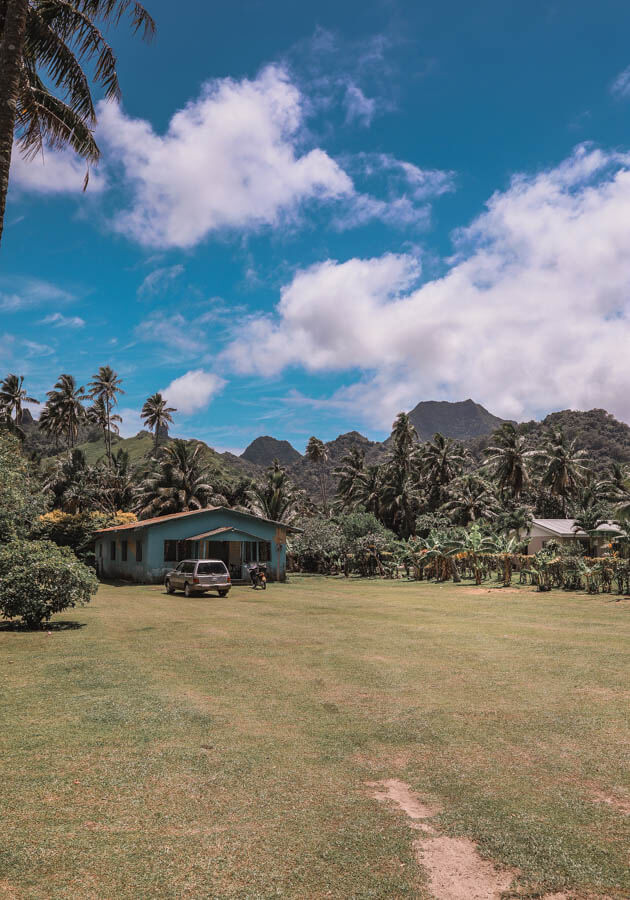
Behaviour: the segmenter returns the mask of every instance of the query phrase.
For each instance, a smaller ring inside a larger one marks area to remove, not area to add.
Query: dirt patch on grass
[[[398,779],[387,779],[382,781],[366,783],[376,800],[396,805],[408,818],[410,827],[422,834],[413,844],[417,859],[428,875],[429,889],[434,900],[500,900],[509,889],[518,874],[517,870],[500,869],[490,861],[482,859],[474,842],[465,838],[454,838],[441,834],[437,826],[429,820],[441,812],[441,806],[434,802],[426,802],[404,782]],[[571,895],[563,892],[544,895],[540,900],[571,900]]]
[[[490,588],[466,588],[466,594],[479,595],[484,595],[488,593],[500,592],[502,594],[518,594],[523,592],[519,588],[497,586]]]
[[[607,805],[622,813],[623,815],[630,816],[630,799],[617,796],[598,790],[594,790],[591,795],[593,801],[597,803],[602,803]]]
[[[380,782],[369,782],[368,786],[373,788],[373,797],[381,802],[390,801],[397,805],[411,820],[418,820],[431,818],[441,812],[441,807],[436,804],[429,804],[422,802],[416,793],[405,783],[397,779],[387,779]]]

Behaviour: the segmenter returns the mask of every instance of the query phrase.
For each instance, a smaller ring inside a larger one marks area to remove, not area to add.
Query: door
[[[183,589],[184,585],[184,568],[186,564],[182,561],[177,567],[174,573],[170,576],[170,580],[172,587],[177,588]]]

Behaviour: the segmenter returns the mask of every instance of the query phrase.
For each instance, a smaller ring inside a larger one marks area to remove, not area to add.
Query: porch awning
[[[210,531],[195,535],[185,539],[189,541],[194,541],[207,539],[224,535],[232,534],[236,533],[256,541],[263,541],[264,539],[259,536],[250,533],[241,529],[236,528],[232,526],[225,526],[223,527],[216,528]]]

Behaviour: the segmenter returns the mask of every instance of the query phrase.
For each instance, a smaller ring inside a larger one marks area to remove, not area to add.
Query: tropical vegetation
[[[155,23],[149,14],[137,0],[0,0],[0,237],[1,241],[14,140],[25,157],[31,158],[42,152],[44,147],[57,148],[68,146],[89,165],[98,161],[100,152],[94,136],[96,115],[89,75],[106,98],[118,99],[121,93],[116,66],[116,57],[102,30],[118,24],[123,16],[130,16],[132,30],[150,39],[155,29]]]

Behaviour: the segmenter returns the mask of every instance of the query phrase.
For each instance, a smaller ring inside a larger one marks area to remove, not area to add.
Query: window
[[[173,562],[177,561],[177,542],[173,540],[164,540],[164,561],[169,562]]]
[[[123,562],[126,562],[128,557],[128,544],[127,540],[123,540],[121,550],[122,550],[121,554],[121,558]]]
[[[262,562],[267,563],[271,561],[271,544],[268,542],[259,542],[259,561]]]
[[[99,542],[99,557],[102,558],[103,554],[103,546],[102,542]]]
[[[113,539],[110,543],[110,560],[114,561],[116,558],[116,543]]]
[[[176,571],[180,573],[184,571],[185,563],[181,563],[177,566]]]
[[[195,569],[195,562],[191,561],[190,562],[186,562],[182,564],[181,570],[183,574],[193,574]]]
[[[248,542],[244,542],[244,560],[246,563],[253,562],[257,561],[257,542],[246,541]]]
[[[143,555],[142,548],[142,542],[140,539],[136,541],[135,552],[136,562],[142,562]]]
[[[226,574],[227,570],[225,566],[222,562],[203,562],[198,564],[197,575],[222,575]]]

